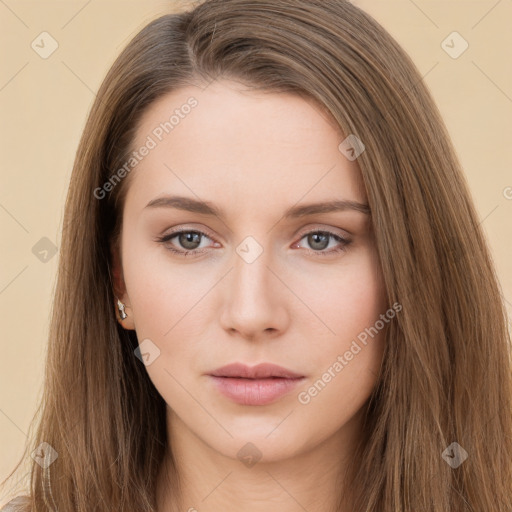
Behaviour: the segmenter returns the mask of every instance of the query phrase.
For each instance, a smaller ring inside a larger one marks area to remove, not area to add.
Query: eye
[[[200,231],[192,230],[182,230],[180,231],[176,231],[157,239],[157,241],[163,243],[172,252],[185,256],[192,254],[200,253],[205,251],[199,250],[202,239],[210,239],[208,235]],[[175,238],[177,239],[177,243],[181,246],[181,250],[172,244],[168,244]]]
[[[313,248],[308,251],[321,256],[327,256],[331,254],[346,251],[348,246],[352,241],[338,234],[323,230],[321,231],[312,231],[304,235],[300,240],[306,239],[307,243]],[[324,249],[328,248],[331,240],[333,240],[339,244],[327,251]],[[298,248],[300,247],[299,242],[292,247]]]

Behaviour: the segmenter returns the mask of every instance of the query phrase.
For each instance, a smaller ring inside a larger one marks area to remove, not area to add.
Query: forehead
[[[298,202],[303,197],[309,201],[340,197],[365,202],[366,194],[357,162],[348,160],[338,147],[345,137],[332,118],[313,102],[294,94],[254,91],[232,81],[217,81],[204,88],[188,86],[169,93],[150,105],[140,122],[131,148],[136,151],[145,146],[151,148],[134,168],[128,196],[149,200],[164,192],[187,192],[205,199],[228,197],[242,207],[245,202],[254,206],[269,208],[275,199],[276,206],[284,202],[288,205]]]

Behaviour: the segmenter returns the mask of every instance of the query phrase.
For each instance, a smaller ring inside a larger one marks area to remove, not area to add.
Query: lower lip
[[[219,391],[236,403],[243,405],[264,405],[269,404],[277,400],[295,388],[298,384],[304,380],[304,377],[296,378],[277,378],[255,379],[234,378],[210,376],[213,380]]]

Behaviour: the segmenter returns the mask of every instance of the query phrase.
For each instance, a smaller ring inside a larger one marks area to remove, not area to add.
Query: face
[[[121,322],[126,329],[135,329],[149,376],[168,406],[169,419],[221,453],[234,458],[248,442],[255,446],[263,460],[280,460],[312,449],[328,439],[358,431],[354,422],[373,389],[382,358],[384,329],[374,327],[388,310],[368,213],[352,205],[368,203],[357,160],[349,160],[338,147],[345,137],[316,105],[295,95],[254,93],[231,81],[217,81],[204,90],[192,86],[175,91],[150,106],[138,127],[134,148],[149,147],[132,171],[124,208],[117,287],[129,317]],[[274,378],[258,374],[252,378],[213,377],[214,371],[233,362],[251,367],[268,362],[291,371],[297,378]],[[342,209],[317,208],[337,200]],[[172,130],[165,123],[175,111]]]

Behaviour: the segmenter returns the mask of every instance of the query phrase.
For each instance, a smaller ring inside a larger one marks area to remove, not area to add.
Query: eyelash
[[[313,230],[302,235],[298,243],[307,236],[313,234],[319,234],[328,235],[342,244],[341,246],[335,249],[317,251],[310,249],[306,249],[310,253],[323,257],[338,253],[345,252],[352,241],[343,237],[338,234],[325,230]],[[157,238],[156,241],[165,245],[171,240],[177,236],[184,233],[194,233],[203,236],[212,240],[212,238],[205,233],[197,230],[178,230],[161,237]],[[201,250],[197,249],[193,250],[178,250],[173,247],[166,245],[166,248],[170,251],[178,255],[185,257],[203,253],[205,249]]]

